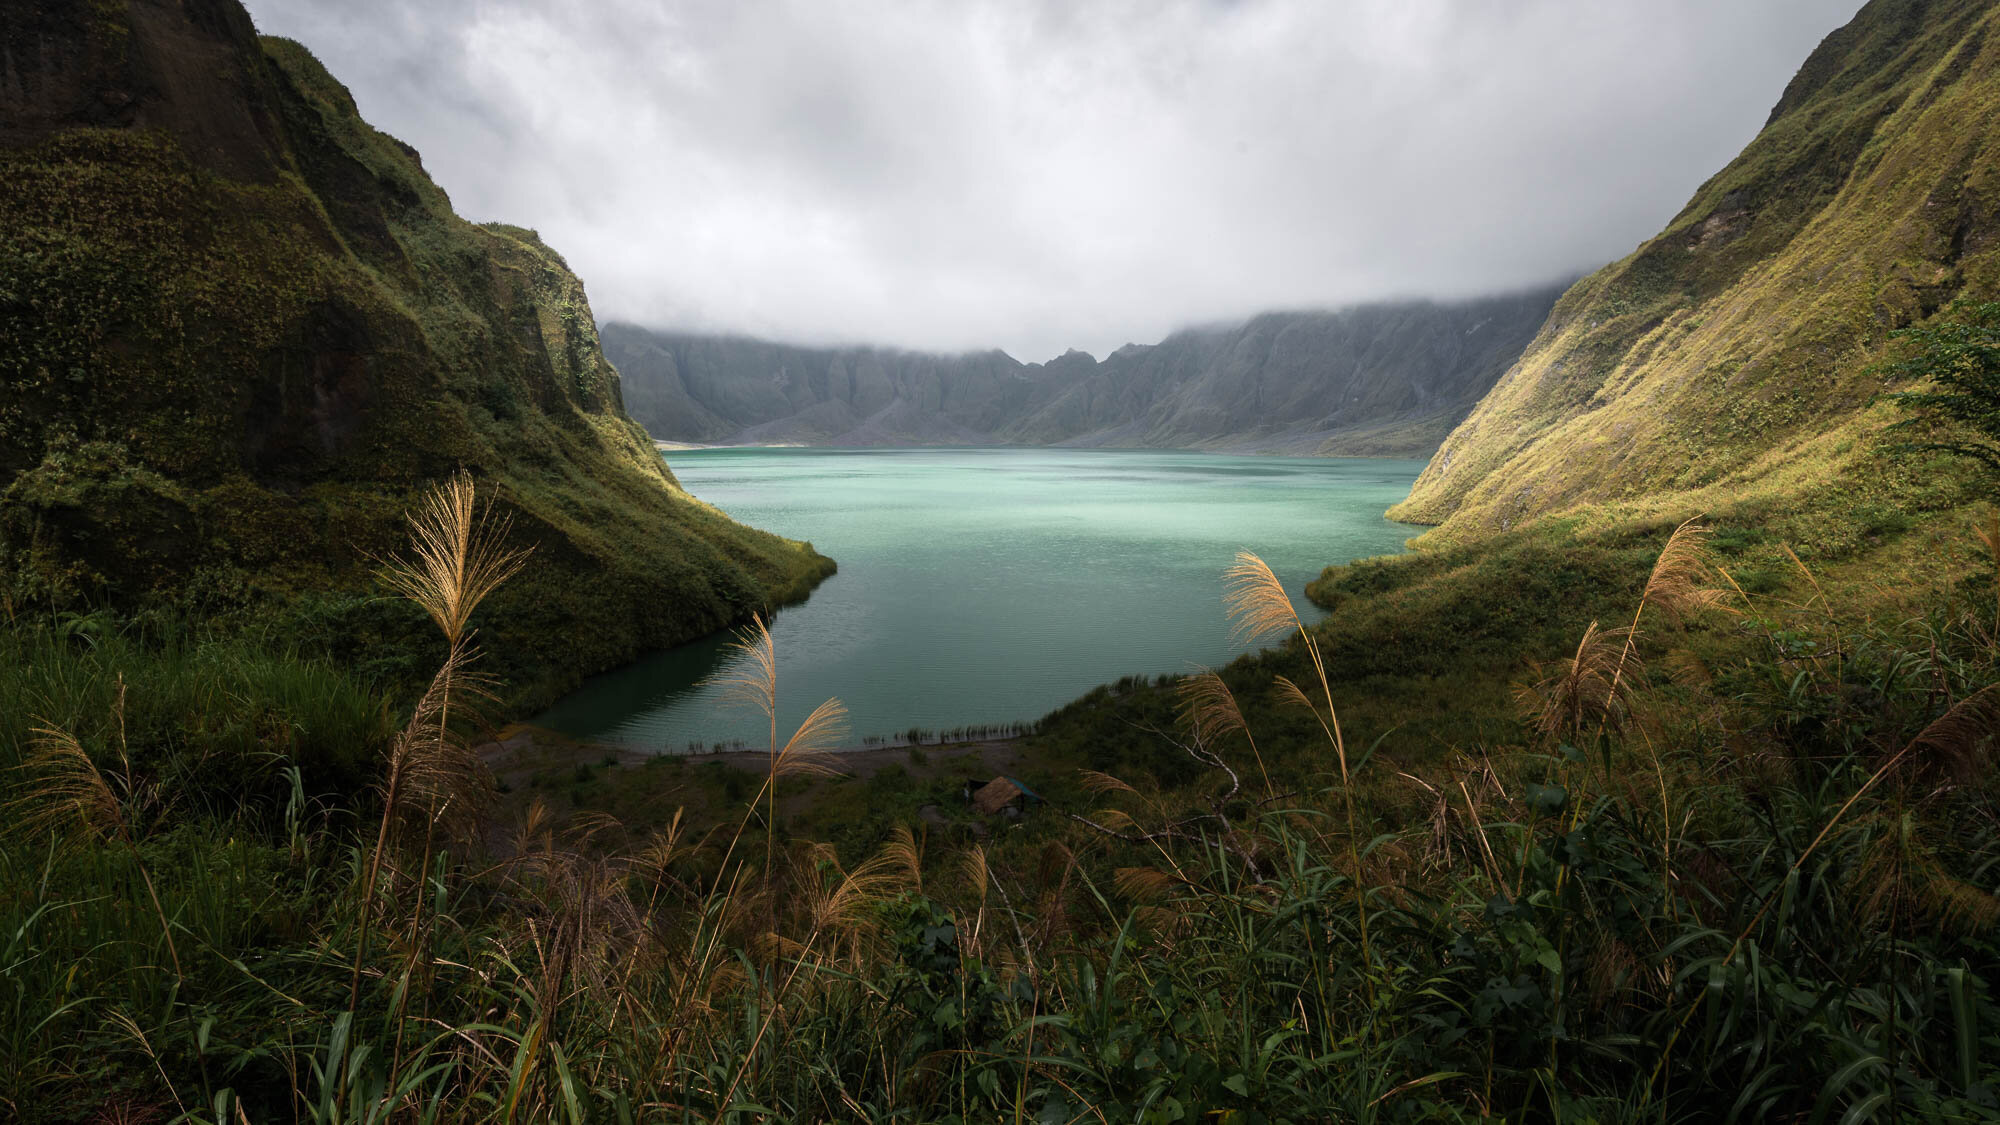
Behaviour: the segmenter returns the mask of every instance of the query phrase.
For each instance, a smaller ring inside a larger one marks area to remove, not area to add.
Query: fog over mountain
[[[614,322],[600,332],[606,355],[621,369],[625,406],[656,438],[700,443],[835,445],[1007,444],[1183,448],[1326,455],[1427,456],[1518,357],[1539,329],[1562,289],[1544,287],[1522,293],[1447,304],[1419,301],[1376,304],[1336,311],[1268,313],[1240,324],[1179,331],[1154,345],[1125,345],[1101,360],[1077,349],[1043,364],[1023,364],[999,350],[947,355],[876,348],[810,348],[742,338],[656,332]]]
[[[1311,3],[1307,0],[889,3],[604,0],[557,10],[528,0],[251,0],[261,30],[301,38],[349,85],[367,118],[416,147],[461,212],[530,224],[577,269],[607,320],[809,342],[870,342],[943,352],[997,346],[1030,361],[1078,347],[1103,355],[1124,342],[1276,308],[1333,307],[1405,296],[1453,298],[1508,291],[1579,273],[1631,251],[1758,130],[1800,58],[1856,9],[1856,0],[1686,0],[1638,5],[1569,0]]]

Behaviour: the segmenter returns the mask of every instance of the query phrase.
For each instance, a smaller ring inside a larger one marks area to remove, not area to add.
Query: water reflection
[[[658,715],[678,711],[707,693],[706,682],[746,658],[732,643],[732,634],[724,632],[652,654],[633,664],[591,678],[581,689],[568,695],[535,719],[536,723],[582,738],[612,741],[627,740],[634,715]],[[660,744],[653,749],[676,749]]]

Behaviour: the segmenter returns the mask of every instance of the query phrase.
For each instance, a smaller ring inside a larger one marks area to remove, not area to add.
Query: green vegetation
[[[402,511],[427,484],[464,469],[491,483],[515,513],[513,546],[537,549],[540,566],[489,604],[477,624],[490,641],[488,664],[520,706],[545,701],[586,675],[800,597],[833,567],[809,547],[743,528],[680,490],[640,428],[623,413],[618,375],[603,358],[581,283],[532,230],[462,221],[411,150],[362,122],[347,91],[298,43],[257,39],[240,9],[225,3],[174,28],[128,26],[134,15],[99,6],[42,13],[45,48],[24,55],[18,80],[47,90],[85,90],[86,107],[24,114],[0,151],[0,371],[0,611],[37,614],[105,609],[216,621],[322,651],[406,691],[418,690],[440,654],[418,615],[373,599],[372,562],[399,541]],[[150,105],[145,125],[100,110],[121,96]],[[158,49],[126,50],[131,36],[186,34]]]
[[[1869,491],[1875,432],[1894,418],[1888,406],[1871,406],[1881,392],[1909,389],[1896,369],[1879,367],[1894,329],[1927,323],[1955,300],[1991,300],[2000,286],[2000,52],[1993,8],[1978,0],[1917,4],[1878,0],[1820,45],[1793,81],[1758,138],[1702,188],[1666,229],[1625,258],[1583,279],[1562,298],[1533,346],[1441,447],[1395,518],[1440,525],[1424,542],[1464,541],[1544,515],[1590,505],[1651,505],[1656,513],[1699,511],[1759,495],[1774,509],[1816,506],[1811,493],[1829,488]]]
[[[402,721],[324,662],[80,620],[15,627],[0,678],[10,831],[0,852],[0,1105],[27,1122],[89,1120],[108,1114],[199,1121],[318,1120],[1369,1120],[1994,1119],[2000,960],[1997,555],[1938,515],[1852,563],[1856,575],[1923,558],[1940,568],[1871,603],[1839,568],[1810,572],[1758,528],[1660,528],[1549,556],[1558,528],[1477,558],[1337,569],[1315,588],[1336,613],[1309,631],[1253,558],[1233,575],[1232,609],[1248,631],[1291,630],[1290,644],[1210,675],[1107,687],[1044,722],[1022,770],[1078,764],[1018,826],[980,837],[895,823],[812,842],[811,785],[880,809],[946,798],[898,764],[862,781],[815,779],[836,708],[772,742],[776,770],[579,758],[572,776],[507,795],[512,824],[470,814],[492,807],[454,693],[479,584],[448,585],[495,542],[452,530],[422,543],[402,583],[446,633],[449,656],[422,705]],[[350,747],[378,764],[380,804],[321,794]],[[607,819],[595,805],[691,789],[708,795],[698,809]],[[1456,606],[1459,642],[1390,644],[1410,615]],[[1745,596],[1734,571],[1768,551],[1786,560],[1776,596]],[[1525,616],[1499,576],[1546,575],[1552,610]],[[1423,738],[1385,729],[1384,700],[1413,701]],[[774,661],[756,662],[744,684],[761,708],[778,693]],[[1535,666],[1499,654],[1547,635],[1562,647]],[[1130,739],[1065,751],[1064,739],[1116,728]],[[472,528],[474,505],[444,503],[446,528]],[[1438,685],[1483,682],[1514,693],[1437,694]]]
[[[2000,474],[2000,303],[1990,302],[1965,309],[1962,313],[1937,324],[1906,329],[1895,335],[1915,342],[1913,353],[1891,366],[1897,379],[1920,388],[1892,396],[1898,405],[1917,414],[1891,428],[1905,431],[1943,426],[1971,432],[1961,440],[1912,441],[1903,448],[1916,452],[1944,452],[1975,459],[1993,474]]]
[[[1045,799],[1016,819],[971,813],[953,791],[993,761],[918,730],[868,777],[829,778],[837,702],[740,765],[579,752],[493,783],[479,700],[533,698],[639,647],[753,613],[825,569],[808,547],[751,534],[679,492],[620,409],[575,280],[530,232],[458,222],[407,151],[361,124],[343,90],[294,44],[257,43],[227,4],[171,57],[187,79],[261,91],[188,110],[222,131],[193,146],[170,100],[156,129],[62,126],[0,153],[9,244],[0,258],[0,358],[23,375],[0,401],[0,594],[0,1116],[25,1122],[1507,1121],[2000,1121],[2000,512],[1967,519],[1991,485],[1952,447],[1896,456],[1877,439],[1871,358],[1892,329],[1918,326],[1892,375],[1946,435],[1986,433],[1990,305],[1934,321],[1951,295],[1992,292],[1990,9],[1877,1],[1810,59],[1761,138],[1660,239],[1572,290],[1534,350],[1445,447],[1409,508],[1451,518],[1415,555],[1328,569],[1308,593],[1331,614],[1308,628],[1253,556],[1228,575],[1229,608],[1245,632],[1285,642],[1211,673],[1109,684],[1049,716],[1003,760]],[[99,92],[139,84],[127,13],[93,5],[69,59]],[[739,696],[773,716],[780,686],[769,633],[755,630]],[[483,521],[463,468],[490,483],[510,521]]]

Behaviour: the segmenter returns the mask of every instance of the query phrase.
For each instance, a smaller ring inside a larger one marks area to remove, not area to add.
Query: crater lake
[[[771,623],[778,663],[780,740],[824,699],[837,696],[850,711],[848,744],[897,740],[911,728],[938,731],[1028,723],[1093,688],[1128,675],[1157,676],[1225,663],[1250,647],[1233,641],[1222,603],[1223,572],[1239,550],[1255,551],[1271,565],[1307,621],[1323,616],[1302,594],[1324,566],[1399,551],[1416,528],[1384,519],[1383,510],[1407,495],[1423,461],[1269,457],[1144,450],[729,448],[675,451],[670,462],[685,489],[746,524],[812,543],[840,566],[805,602],[780,610]],[[667,752],[765,745],[763,721],[725,702],[712,679],[735,655],[725,634],[660,652],[589,681],[532,721],[566,735]]]

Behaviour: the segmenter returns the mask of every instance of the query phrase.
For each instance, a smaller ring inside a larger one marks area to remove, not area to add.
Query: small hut
[[[1002,776],[993,779],[971,793],[970,799],[975,811],[984,816],[1003,814],[1011,818],[1018,818],[1029,804],[1038,802],[1041,798],[1016,779]]]
[[[984,816],[992,816],[1009,809],[1014,810],[1016,814],[1025,802],[1024,792],[1006,777],[996,777],[973,792],[971,800],[975,811]]]

